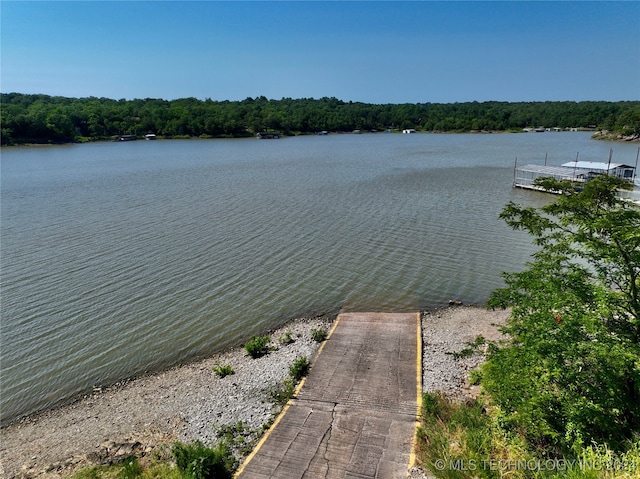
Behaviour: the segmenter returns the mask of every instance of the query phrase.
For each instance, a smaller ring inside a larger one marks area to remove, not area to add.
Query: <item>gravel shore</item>
[[[69,405],[21,420],[0,430],[0,477],[44,479],[66,477],[78,468],[130,454],[147,455],[159,446],[177,440],[185,442],[199,440],[207,444],[215,440],[217,430],[220,426],[237,424],[239,420],[257,436],[278,411],[268,400],[268,390],[279,384],[288,377],[290,364],[302,356],[312,359],[320,345],[311,338],[311,329],[329,329],[335,317],[321,316],[294,320],[270,334],[274,351],[260,358],[252,360],[242,348],[233,349],[203,360],[99,390]],[[474,307],[455,306],[422,314],[423,356],[423,387],[425,391],[441,390],[452,396],[462,398],[475,393],[467,384],[468,371],[482,361],[480,356],[457,360],[450,353],[460,351],[480,334],[488,338],[496,338],[500,335],[494,325],[503,323],[509,313]],[[232,365],[235,374],[220,378],[212,371],[216,365]],[[279,340],[288,332],[293,342],[285,344]]]

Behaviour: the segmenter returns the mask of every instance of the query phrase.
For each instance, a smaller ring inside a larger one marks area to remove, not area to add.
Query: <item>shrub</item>
[[[283,406],[292,398],[295,391],[296,382],[290,378],[286,379],[281,383],[268,389],[267,391],[267,395],[269,402],[278,405]]]
[[[294,342],[294,340],[291,335],[291,331],[286,331],[279,339],[279,343],[284,345],[286,344],[290,344]]]
[[[307,375],[310,367],[310,364],[306,356],[304,356],[295,360],[293,364],[289,367],[289,374],[292,380],[296,382],[300,381],[303,377]]]
[[[313,340],[317,342],[321,342],[325,340],[327,338],[328,334],[327,330],[323,328],[313,328],[311,331],[311,336]]]
[[[270,342],[270,336],[253,336],[244,346],[247,353],[254,359],[266,355],[270,350],[269,344]]]
[[[223,425],[218,428],[215,435],[223,442],[229,446],[230,450],[240,456],[247,456],[252,450],[257,440],[257,436],[256,431],[245,425],[241,420],[236,423]]]
[[[269,402],[282,406],[284,405],[293,397],[297,383],[308,373],[310,367],[310,363],[306,357],[298,357],[291,365],[289,369],[289,377],[282,382],[268,389],[267,394]]]
[[[232,366],[228,364],[226,365],[221,365],[219,364],[212,368],[212,370],[221,378],[223,378],[229,375],[231,375],[235,374],[235,372],[232,367]]]
[[[219,443],[214,449],[206,447],[198,440],[190,444],[174,443],[172,450],[176,463],[177,467],[186,479],[206,479],[231,478],[233,473],[235,459],[224,442]]]

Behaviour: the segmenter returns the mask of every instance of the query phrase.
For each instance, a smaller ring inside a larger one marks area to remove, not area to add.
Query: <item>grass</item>
[[[254,336],[249,339],[249,341],[243,346],[248,355],[255,359],[265,355],[269,353],[271,349],[269,345],[271,340],[269,336]]]
[[[218,377],[223,378],[227,376],[235,374],[235,372],[232,367],[232,366],[228,364],[224,365],[218,364],[212,368],[213,371]]]
[[[94,466],[82,469],[70,476],[71,479],[183,479],[184,477],[176,467],[172,467],[167,459],[156,457],[148,461],[146,465],[142,465],[138,459],[134,457],[129,457],[120,463],[112,465]]]
[[[285,345],[293,343],[295,341],[292,337],[292,335],[291,331],[287,331],[281,336],[280,336],[278,340],[281,345]]]
[[[314,341],[319,342],[325,341],[328,335],[328,331],[326,329],[322,328],[314,328],[312,329],[311,330],[311,336]]]
[[[215,447],[205,447],[200,441],[196,441],[190,444],[185,444],[177,442],[173,445],[172,450],[177,468],[181,472],[185,479],[211,479],[215,478],[226,479],[231,479],[235,470],[237,469],[237,462],[232,454],[230,453],[228,444],[223,441],[219,442]]]
[[[267,389],[267,400],[275,405],[280,406],[284,406],[293,396],[295,391],[296,383],[290,378],[289,378],[276,385]]]
[[[267,389],[267,395],[268,401],[280,406],[284,406],[293,396],[297,385],[303,377],[307,375],[310,368],[310,363],[306,357],[299,357],[292,364],[289,369],[289,377],[277,385]]]
[[[243,421],[239,421],[235,424],[223,425],[218,428],[216,435],[220,441],[226,443],[231,451],[235,456],[242,457],[246,456],[250,453],[257,442],[259,435],[259,431],[256,431],[243,424]]]
[[[310,363],[306,356],[304,356],[296,359],[289,369],[289,375],[294,381],[298,382],[307,375],[310,368]]]
[[[416,450],[419,462],[437,479],[497,478],[522,479],[640,479],[640,438],[630,444],[626,451],[615,452],[602,445],[593,445],[586,447],[576,455],[568,457],[539,457],[533,447],[528,444],[522,432],[508,432],[501,427],[499,411],[486,407],[480,399],[461,403],[451,402],[442,393],[424,393],[420,424],[417,434],[418,440]]]

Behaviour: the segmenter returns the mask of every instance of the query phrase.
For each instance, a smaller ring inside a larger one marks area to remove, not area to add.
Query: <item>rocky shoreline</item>
[[[640,142],[640,134],[636,133],[625,134],[618,132],[611,132],[607,130],[600,130],[592,135],[592,138],[600,140],[618,141],[625,142]]]
[[[330,329],[334,315],[297,319],[270,333],[273,351],[257,359],[251,359],[241,347],[196,362],[99,390],[72,404],[23,419],[2,429],[0,433],[0,476],[8,478],[37,478],[44,479],[66,477],[79,468],[98,463],[105,463],[130,454],[148,455],[163,445],[176,441],[188,442],[199,440],[206,444],[215,440],[217,430],[223,426],[232,426],[241,421],[251,439],[257,438],[279,410],[268,400],[268,392],[287,378],[290,364],[303,355],[312,360],[320,345],[311,336],[312,329]],[[500,336],[495,325],[504,323],[508,313],[503,311],[491,311],[477,307],[455,306],[422,314],[423,358],[423,391],[439,390],[461,399],[476,393],[467,383],[468,372],[482,360],[481,355],[458,359],[450,353],[458,352],[479,335],[494,339]],[[235,374],[221,378],[213,371],[213,367],[229,364]]]

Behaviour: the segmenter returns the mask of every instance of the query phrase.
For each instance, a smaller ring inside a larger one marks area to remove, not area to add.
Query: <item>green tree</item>
[[[424,130],[465,131],[473,129],[494,129],[499,130],[529,126],[580,126],[597,125],[603,128],[625,128],[625,132],[637,131],[637,114],[640,102],[530,102],[526,103],[482,102],[443,104],[394,104],[381,105],[342,101],[335,98],[313,98],[270,100],[264,97],[250,98],[238,102],[203,100],[188,98],[171,100],[151,99],[116,100],[104,98],[71,98],[10,93],[0,95],[0,118],[3,131],[2,143],[49,142],[73,141],[78,135],[95,139],[102,139],[125,133],[143,134],[148,132],[171,136],[176,135],[248,136],[248,130],[276,129],[286,132],[344,131],[395,128],[415,128]]]
[[[575,192],[560,182],[548,178],[539,182],[543,187],[565,192],[554,202],[539,209],[509,203],[500,215],[512,228],[526,230],[541,248],[522,272],[505,274],[506,287],[494,291],[489,306],[514,308],[504,330],[510,339],[491,348],[483,372],[482,384],[499,409],[505,424],[526,434],[533,444],[558,453],[576,450],[594,441],[617,447],[638,433],[640,420],[640,208],[616,197],[616,190],[630,186],[616,177],[601,176],[586,184],[583,191]]]
[[[640,134],[640,107],[635,109],[627,110],[618,117],[617,123],[619,127],[624,133],[631,134]]]

